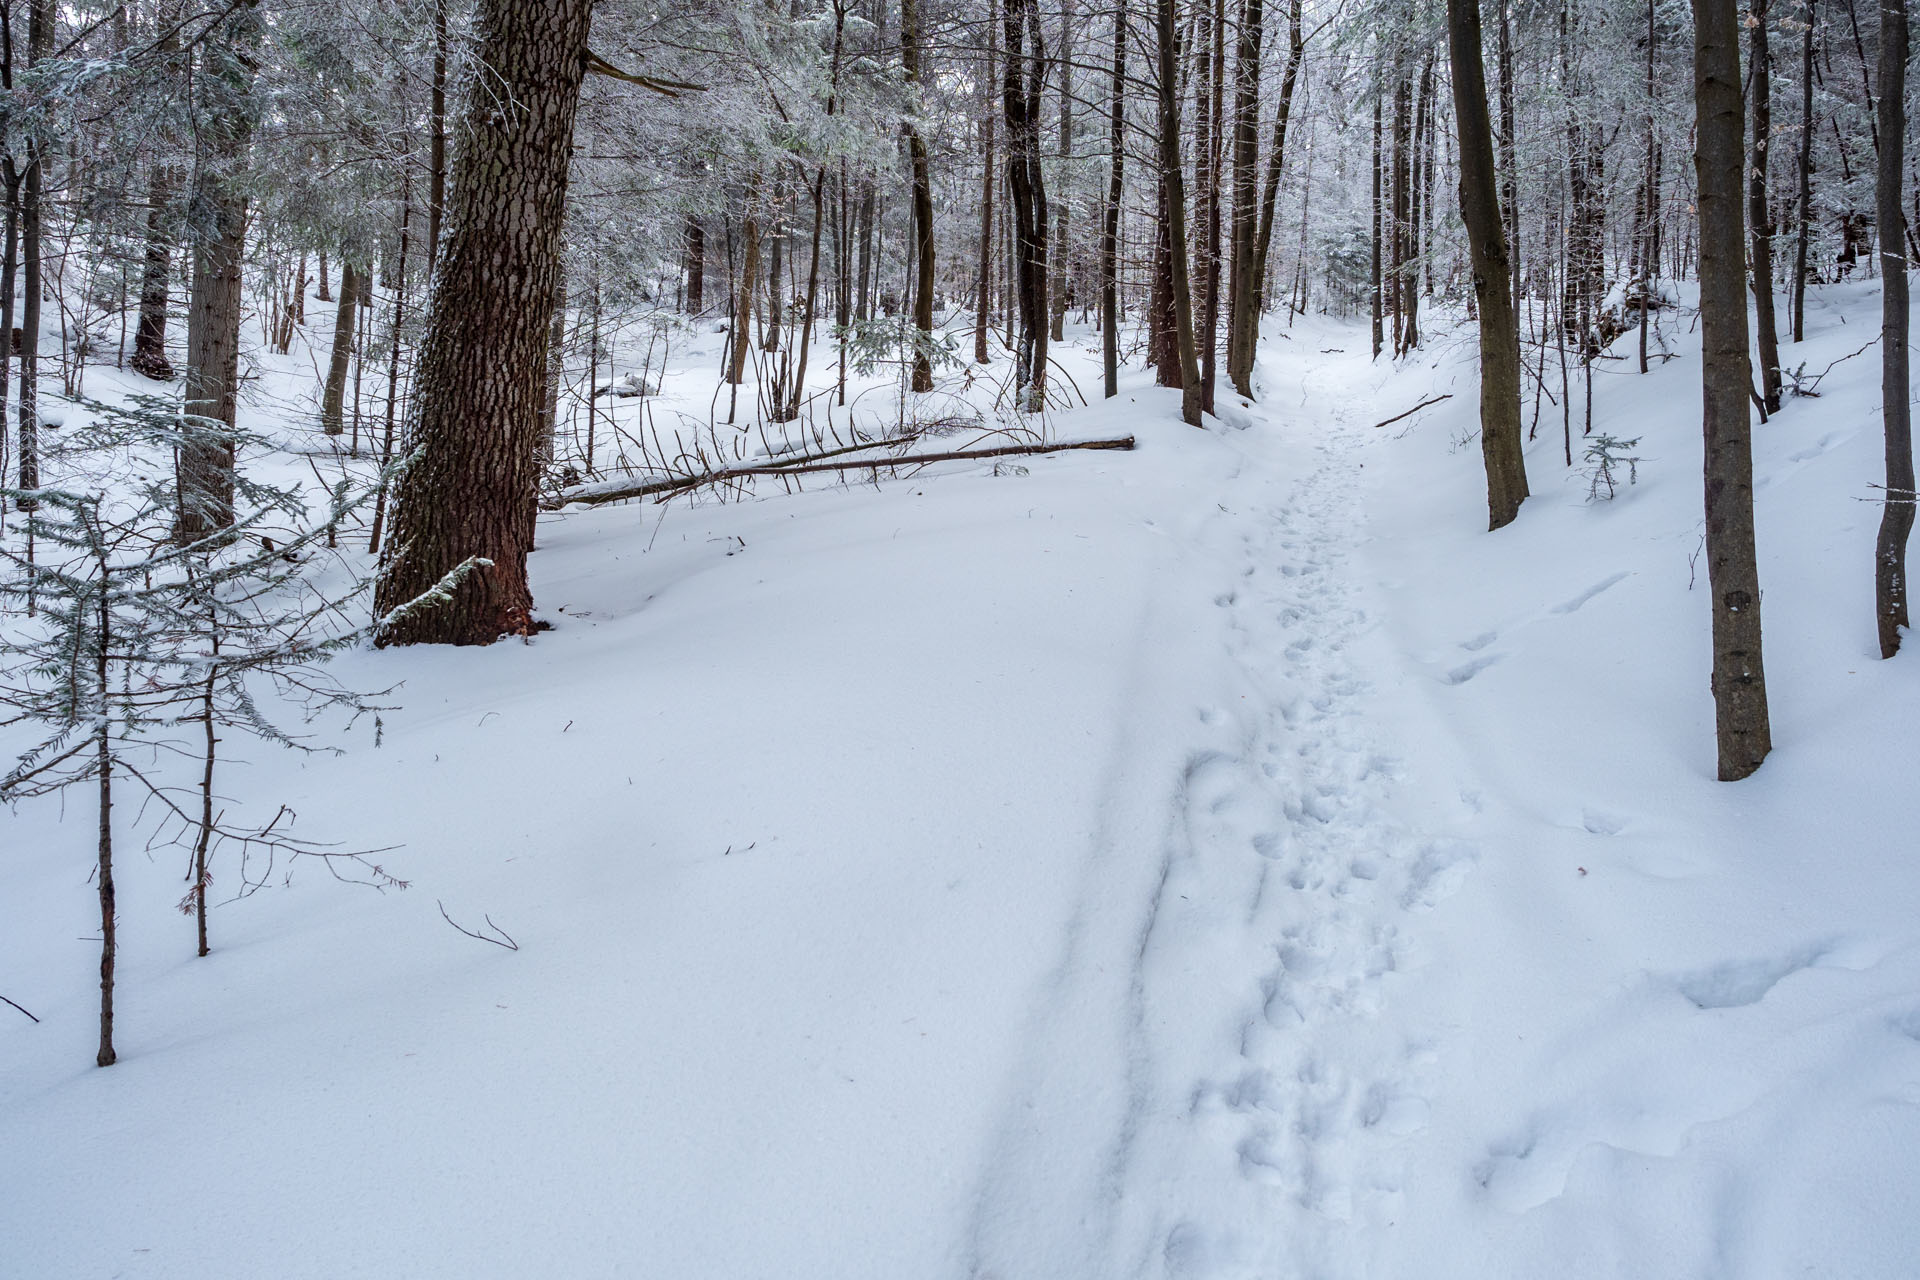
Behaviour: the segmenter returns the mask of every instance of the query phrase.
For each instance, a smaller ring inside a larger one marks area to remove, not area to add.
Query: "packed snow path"
[[[1404,923],[1448,894],[1475,857],[1465,841],[1408,827],[1395,807],[1403,766],[1379,701],[1373,613],[1354,561],[1363,521],[1358,482],[1363,441],[1337,415],[1312,447],[1287,449],[1250,431],[1231,443],[1245,452],[1199,534],[1220,576],[1211,602],[1225,617],[1218,697],[1190,710],[1193,744],[1170,774],[1147,778],[1125,752],[1110,786],[1109,814],[1090,857],[1090,896],[1034,1022],[1027,1072],[1011,1098],[975,1225],[973,1272],[979,1276],[1260,1276],[1341,1273],[1362,1254],[1371,1231],[1392,1224],[1404,1193],[1396,1148],[1426,1123],[1423,1081],[1434,1047],[1381,1013],[1395,1000],[1394,975],[1417,958]],[[1062,1140],[1081,1123],[1098,1142]]]

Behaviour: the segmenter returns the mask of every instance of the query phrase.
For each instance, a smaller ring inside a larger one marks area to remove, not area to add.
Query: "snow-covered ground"
[[[214,955],[194,960],[175,853],[123,856],[118,1066],[95,1070],[89,811],[46,801],[0,815],[0,990],[42,1017],[38,1026],[0,1006],[0,1276],[857,1278],[1909,1276],[1920,1253],[1920,746],[1916,658],[1876,659],[1869,592],[1879,455],[1876,352],[1848,361],[1755,434],[1775,756],[1747,783],[1715,783],[1699,483],[1697,341],[1669,317],[1674,359],[1644,378],[1613,362],[1595,377],[1595,431],[1640,439],[1638,481],[1602,503],[1562,464],[1559,413],[1548,404],[1528,459],[1535,495],[1512,528],[1485,534],[1469,330],[1446,328],[1401,368],[1369,362],[1362,329],[1321,318],[1270,322],[1255,406],[1221,391],[1222,420],[1199,432],[1177,423],[1177,397],[1130,373],[1119,399],[1057,416],[1059,436],[1137,433],[1135,453],[1070,453],[724,504],[630,505],[547,516],[532,571],[548,633],[479,650],[356,652],[335,667],[356,688],[404,682],[377,750],[363,724],[339,758],[254,750],[228,790],[296,809],[310,834],[370,847],[413,888],[379,895],[309,868],[212,914]],[[1869,283],[1825,290],[1790,361],[1815,373],[1874,334],[1879,296]],[[705,417],[717,357],[709,334],[670,362],[663,399]],[[449,929],[440,909],[468,925],[489,916],[520,944],[514,953]],[[1063,361],[1083,389],[1097,386],[1096,346],[1084,332]],[[1382,429],[1370,424],[1447,391],[1453,398]]]

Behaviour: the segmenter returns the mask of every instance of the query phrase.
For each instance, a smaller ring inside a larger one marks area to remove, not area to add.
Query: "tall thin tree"
[[[1772,748],[1762,657],[1761,608],[1754,520],[1750,412],[1751,386],[1742,203],[1745,156],[1737,0],[1692,0],[1694,27],[1695,164],[1699,214],[1698,255],[1703,362],[1705,542],[1712,615],[1713,675],[1719,779],[1738,780],[1755,772]]]
[[[1885,443],[1885,483],[1883,511],[1876,542],[1875,595],[1881,657],[1897,654],[1909,616],[1906,550],[1915,519],[1915,473],[1912,453],[1909,366],[1909,293],[1903,231],[1904,136],[1906,125],[1904,102],[1909,37],[1906,0],[1881,0],[1878,124],[1880,146],[1876,176],[1876,197],[1882,289],[1882,406]]]

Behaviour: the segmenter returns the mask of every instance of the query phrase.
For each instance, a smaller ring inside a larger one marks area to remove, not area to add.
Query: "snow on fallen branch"
[[[760,476],[780,476],[824,472],[838,472],[925,465],[932,463],[1054,453],[1069,450],[1132,450],[1136,439],[1131,435],[1123,437],[1004,446],[953,451],[909,453],[881,458],[861,458],[832,461],[821,460],[824,455],[721,468],[702,473],[669,476],[649,475],[572,486],[542,504],[543,509],[556,510],[573,503],[591,505],[653,495],[673,495],[686,490]]]

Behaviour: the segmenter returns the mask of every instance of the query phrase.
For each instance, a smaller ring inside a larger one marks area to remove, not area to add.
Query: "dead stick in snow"
[[[1420,402],[1411,409],[1372,425],[1376,429],[1393,423],[1403,419],[1424,408],[1453,397],[1451,392]]]
[[[32,1020],[36,1024],[40,1022],[40,1019],[28,1010],[14,1001],[0,994],[0,1002],[3,1002],[11,1006]]]
[[[983,449],[908,454],[892,457],[798,464],[759,464],[724,468],[688,476],[639,478],[627,483],[601,485],[566,491],[542,504],[544,509],[555,510],[575,502],[590,505],[652,495],[672,495],[684,490],[762,475],[786,475],[924,465],[929,463],[1051,453],[1069,450],[1132,450],[1135,446],[1134,436],[1116,438],[1005,446]]]

